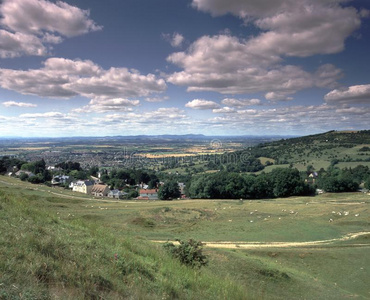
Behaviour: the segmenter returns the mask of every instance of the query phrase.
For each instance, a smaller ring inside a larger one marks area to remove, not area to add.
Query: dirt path
[[[317,241],[299,242],[272,242],[268,243],[262,242],[242,242],[238,241],[234,242],[230,241],[218,242],[203,242],[204,247],[211,248],[238,249],[248,249],[271,248],[288,248],[292,247],[299,248],[303,248],[311,246],[321,246],[330,245],[334,243],[334,242],[351,240],[366,235],[370,235],[370,232],[360,232],[356,233],[351,233],[341,238]],[[167,241],[153,240],[151,242],[159,243],[163,243],[167,242]],[[357,244],[353,246],[370,246],[370,244]],[[168,241],[175,244],[178,244],[178,242],[172,241]]]

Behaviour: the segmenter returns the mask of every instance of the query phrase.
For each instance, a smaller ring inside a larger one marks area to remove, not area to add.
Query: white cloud
[[[171,35],[172,34],[162,34],[162,38],[170,43],[172,47],[181,47],[185,39],[183,35],[177,32],[175,32]]]
[[[235,134],[242,134],[246,132],[257,134],[266,134],[297,133],[302,134],[307,133],[328,131],[334,128],[338,130],[353,129],[361,129],[368,128],[368,120],[370,117],[370,108],[349,107],[336,109],[336,107],[328,105],[312,105],[310,106],[292,106],[264,109],[252,109],[240,110],[235,113],[228,113],[203,121],[203,126],[209,128],[212,126],[220,126],[227,132],[232,132]]]
[[[341,74],[340,70],[331,65],[321,66],[315,73],[308,73],[298,66],[284,65],[284,59],[289,56],[298,57],[305,57],[320,54],[338,53],[344,49],[344,42],[361,24],[361,19],[364,14],[351,7],[340,6],[342,0],[253,0],[249,1],[239,0],[224,1],[220,0],[193,0],[193,6],[200,10],[209,12],[213,15],[220,15],[231,13],[241,18],[246,22],[253,21],[254,26],[261,31],[258,34],[247,39],[243,39],[224,34],[213,36],[204,36],[195,41],[186,51],[173,53],[166,59],[184,70],[168,75],[168,81],[174,84],[187,86],[189,91],[213,91],[226,94],[236,94],[264,92],[269,100],[288,100],[292,99],[291,95],[300,90],[316,86],[334,88],[338,85],[337,81]]]
[[[216,109],[220,107],[216,102],[207,100],[199,99],[195,99],[185,104],[185,108],[186,107],[199,110]]]
[[[10,58],[20,56],[24,54],[27,55],[32,55],[41,56],[47,54],[47,49],[39,38],[35,36],[21,33],[13,33],[0,29],[0,58]]]
[[[8,101],[7,101],[2,103],[5,107],[37,107],[37,105],[35,104],[22,102]]]
[[[282,12],[277,12],[270,17],[259,19],[254,23],[263,30],[270,30],[250,40],[250,51],[258,53],[277,55],[305,57],[317,54],[323,54],[338,53],[344,49],[344,40],[360,27],[361,21],[361,17],[356,9],[352,8],[321,4],[312,4],[307,1],[297,1],[301,6],[293,6]]]
[[[83,10],[61,1],[54,3],[43,0],[3,0],[0,6],[0,24],[3,29],[0,29],[0,57],[4,58],[9,57],[15,57],[25,55],[36,55],[38,56],[47,55],[50,49],[49,44],[56,44],[62,42],[62,37],[71,37],[81,35],[93,31],[100,30],[102,27],[95,24],[89,17],[89,11]]]
[[[0,7],[0,12],[3,17],[1,21],[2,25],[12,31],[16,32],[20,32],[37,35],[41,35],[44,31],[58,33],[67,37],[71,37],[87,33],[93,31],[100,30],[101,26],[96,25],[89,17],[89,11],[80,9],[61,1],[53,2],[42,0],[4,0]]]
[[[172,38],[171,45],[171,46],[176,47],[180,47],[182,44],[184,40],[184,38],[181,34],[177,33],[174,33]]]
[[[165,97],[149,97],[145,98],[145,101],[154,103],[157,102],[162,102],[167,100],[170,98],[167,96],[163,96]]]
[[[88,105],[78,109],[75,109],[74,112],[83,113],[97,112],[100,113],[108,112],[112,111],[117,112],[123,112],[132,111],[132,107],[136,107],[140,104],[140,100],[132,100],[121,98],[108,99],[102,98],[97,97],[97,98],[91,100]]]
[[[233,108],[227,107],[223,107],[218,109],[213,109],[212,112],[215,113],[227,113],[225,114],[232,113],[236,113],[236,110]]]
[[[260,105],[261,104],[261,100],[257,99],[240,99],[226,98],[221,101],[222,104],[233,107],[242,107],[249,106]]]
[[[152,74],[142,75],[136,70],[124,68],[110,68],[109,70],[105,70],[96,76],[86,77],[81,76],[75,81],[71,82],[67,85],[70,89],[83,96],[91,98],[98,97],[128,97],[147,96],[154,92],[163,92],[166,88],[166,82],[162,79],[157,79],[155,75]]]
[[[370,84],[365,84],[367,85],[359,85],[351,86],[346,89],[337,89],[333,90],[327,94],[326,94],[324,98],[327,103],[340,103],[344,104],[349,103],[347,104],[360,103],[365,103],[370,104]]]
[[[338,114],[347,114],[355,116],[358,115],[369,115],[370,113],[370,108],[360,107],[344,107],[342,108],[337,109],[334,111]]]
[[[53,118],[57,119],[64,118],[65,116],[65,115],[59,112],[47,112],[45,113],[32,113],[22,114],[18,117],[23,118]]]
[[[270,101],[276,101],[280,100],[285,101],[289,101],[293,100],[293,97],[289,97],[288,95],[293,93],[292,92],[286,91],[281,91],[279,92],[269,92],[265,94],[265,98]]]
[[[178,126],[180,126],[186,122],[187,117],[184,113],[184,111],[178,108],[170,107],[172,108],[160,108],[156,110],[152,111],[142,111],[138,113],[134,112],[128,112],[124,114],[118,114],[118,113],[106,115],[104,118],[93,118],[95,123],[101,126],[111,126],[128,128],[133,129],[136,133],[139,127],[140,126],[144,126],[139,131],[147,130],[150,128],[156,130],[156,131],[161,130],[168,126],[172,128]],[[174,120],[176,120],[176,124],[174,124]]]
[[[112,68],[105,70],[99,66],[88,60],[83,61],[79,60],[72,60],[60,58],[49,58],[44,63],[44,67],[39,69],[22,70],[0,69],[0,86],[4,88],[24,94],[29,94],[43,97],[64,98],[70,98],[74,96],[79,95],[93,99],[98,97],[109,99],[143,96],[147,96],[152,93],[163,92],[166,88],[166,84],[163,79],[158,79],[154,74],[142,75],[136,70],[129,70],[126,68]]]
[[[217,43],[218,37],[214,39],[210,39],[208,46],[211,50],[204,49],[200,50],[208,57],[203,57],[203,55],[197,51],[182,55],[184,59],[180,62],[173,56],[168,58],[174,62],[185,65],[184,71],[173,73],[166,79],[173,84],[188,86],[188,91],[213,91],[225,94],[236,94],[266,92],[278,92],[288,94],[292,94],[300,90],[314,86],[315,82],[314,75],[303,70],[299,67],[290,65],[284,66],[278,65],[271,67],[264,67],[256,65],[251,65],[251,61],[243,59],[244,52],[237,49],[229,52],[230,48],[226,46],[224,52],[210,53],[218,48],[213,46],[213,42]],[[231,37],[222,37],[222,39],[228,39]]]

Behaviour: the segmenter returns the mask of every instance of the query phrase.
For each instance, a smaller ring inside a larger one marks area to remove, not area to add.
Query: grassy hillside
[[[66,218],[59,218],[54,209],[62,209],[70,205],[82,204],[79,200],[71,200],[54,197],[33,195],[28,192],[1,187],[0,194],[0,283],[0,299],[175,299],[224,299],[230,296],[234,299],[243,299],[247,290],[226,278],[222,278],[207,270],[198,271],[184,266],[170,257],[161,247],[123,232],[114,232],[97,218],[92,217]]]
[[[321,168],[327,168],[333,160],[338,160],[340,168],[348,166],[354,167],[360,164],[370,166],[370,149],[368,149],[370,145],[370,129],[363,131],[341,131],[343,132],[331,131],[326,133],[288,139],[261,144],[250,149],[252,155],[257,157],[261,156],[268,160],[273,161],[277,164],[292,164],[300,170],[305,170],[308,165],[313,165],[318,170]],[[266,171],[273,168],[271,165]]]
[[[108,201],[79,197],[62,189],[33,185],[12,178],[0,177],[0,299],[345,299],[349,298],[368,299],[370,295],[368,280],[370,276],[370,233],[354,239],[342,240],[349,233],[370,232],[369,212],[370,196],[362,193],[346,194],[327,194],[315,197],[302,197],[260,201],[241,201],[211,200],[189,201]],[[185,240],[192,238],[206,242],[231,241],[235,243],[232,248],[205,248],[205,253],[209,258],[209,264],[199,271],[184,266],[168,256],[159,243],[154,243],[149,240],[167,240],[176,238]],[[330,243],[307,246],[274,247],[270,242],[301,242],[326,240],[337,239]],[[267,243],[260,247],[248,249],[236,245],[238,241]]]

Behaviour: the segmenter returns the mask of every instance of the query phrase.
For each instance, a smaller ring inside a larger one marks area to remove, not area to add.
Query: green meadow
[[[30,184],[0,175],[0,299],[349,299],[370,299],[370,195],[363,193],[324,194],[313,197],[298,197],[268,200],[186,200],[164,201],[113,201],[91,198],[62,189]],[[162,241],[195,239],[204,242],[204,251],[209,261],[208,265],[198,270],[182,265],[162,248]]]

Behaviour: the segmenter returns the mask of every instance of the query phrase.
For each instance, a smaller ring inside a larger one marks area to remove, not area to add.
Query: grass
[[[105,202],[90,198],[73,198],[77,195],[60,189],[34,185],[7,177],[0,177],[0,299],[219,299],[344,299],[350,297],[365,299],[370,297],[370,290],[367,283],[370,273],[370,261],[369,234],[354,240],[337,242],[330,245],[301,248],[265,248],[249,250],[235,249],[204,249],[211,262],[199,272],[184,266],[168,256],[160,245],[148,240],[194,239],[204,241],[250,241],[268,242],[311,241],[338,238],[353,232],[370,231],[369,212],[370,196],[362,193],[340,194],[325,194],[315,197],[295,197],[282,199],[250,201],[230,200],[130,201],[113,201]]]
[[[49,200],[41,198],[29,200],[27,193],[21,197],[3,188],[0,192],[0,227],[2,234],[0,238],[0,299],[121,299],[125,298],[140,299],[194,299],[198,297],[210,299],[223,299],[229,294],[238,299],[242,299],[246,291],[231,281],[226,281],[206,270],[200,272],[184,266],[172,258],[160,247],[146,241],[123,233],[115,234],[96,220],[87,220],[82,218],[65,220],[54,215],[48,206],[41,207]],[[76,205],[67,201],[64,205]]]

